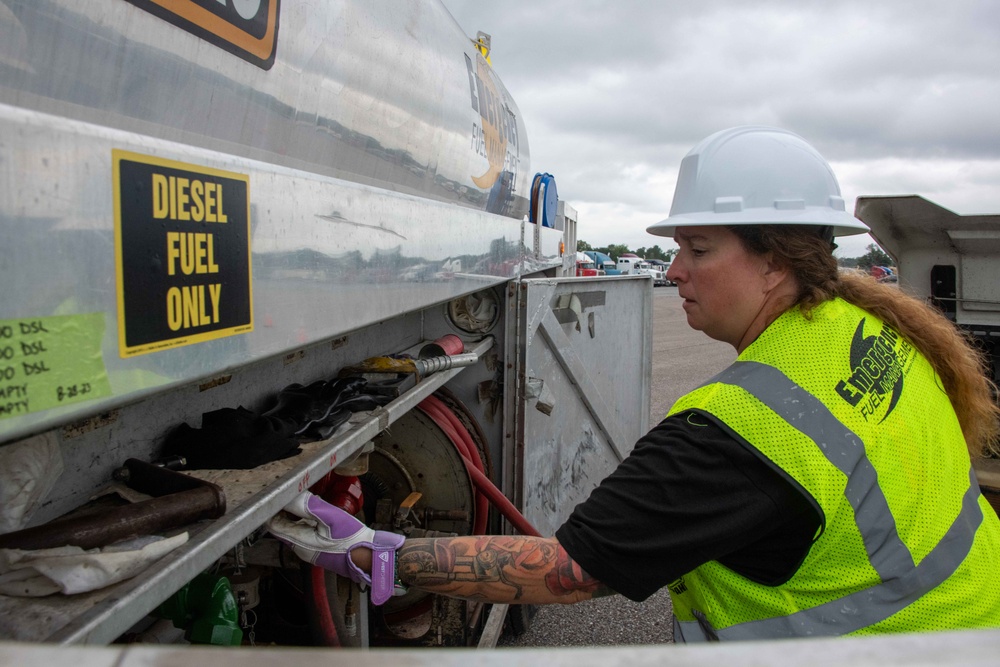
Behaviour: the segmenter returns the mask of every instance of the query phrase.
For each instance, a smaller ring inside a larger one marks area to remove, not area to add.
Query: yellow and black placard
[[[249,179],[247,175],[117,150],[113,154],[119,349],[122,358],[253,331],[249,201]]]
[[[270,69],[274,62],[276,51],[280,0],[193,0],[125,0],[265,70]]]

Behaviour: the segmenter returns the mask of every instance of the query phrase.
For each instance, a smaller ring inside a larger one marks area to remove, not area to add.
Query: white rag
[[[51,432],[8,445],[0,446],[0,534],[16,531],[24,527],[52,489],[63,470],[63,463],[59,446],[55,436]]]
[[[169,538],[151,536],[134,539],[99,549],[87,550],[74,546],[35,550],[0,549],[0,594],[21,597],[41,597],[60,592],[69,595],[96,590],[135,576],[168,553],[189,540],[186,532]]]

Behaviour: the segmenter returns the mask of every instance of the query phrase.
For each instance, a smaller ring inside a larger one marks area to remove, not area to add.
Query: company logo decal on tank
[[[869,421],[876,418],[880,423],[893,411],[903,391],[904,376],[913,359],[914,348],[895,331],[884,323],[878,335],[865,336],[864,330],[867,319],[861,319],[852,339],[850,354],[851,375],[836,384],[835,390],[848,404],[860,410],[863,417]]]
[[[280,0],[125,0],[132,4],[217,46],[267,71],[273,65],[276,51]]]
[[[504,100],[492,69],[483,57],[477,54],[475,68],[468,53],[465,57],[469,80],[472,109],[480,115],[473,123],[472,148],[488,161],[488,168],[482,175],[471,177],[476,186],[482,189],[491,189],[501,174],[505,174],[511,183],[515,183],[519,164],[519,154],[516,118]]]

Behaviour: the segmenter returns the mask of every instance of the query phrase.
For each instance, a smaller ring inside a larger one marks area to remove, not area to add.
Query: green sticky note
[[[103,313],[0,320],[0,420],[110,395],[111,390],[101,350],[105,326]]]

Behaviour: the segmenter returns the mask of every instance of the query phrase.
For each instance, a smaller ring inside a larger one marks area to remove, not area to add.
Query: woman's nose
[[[671,282],[677,283],[680,278],[681,271],[676,258],[674,258],[669,267],[666,274],[666,278]]]

